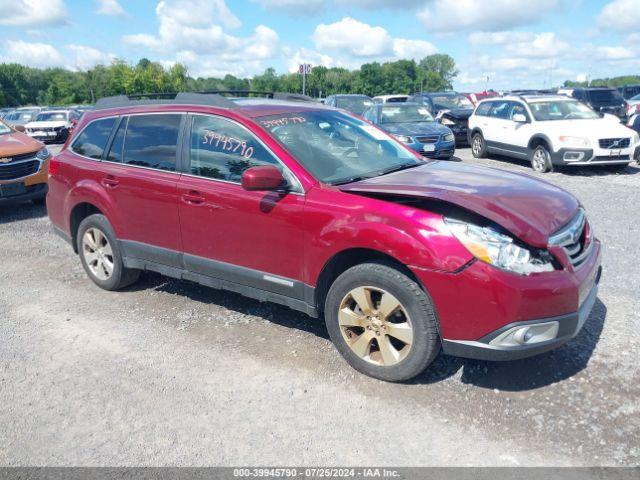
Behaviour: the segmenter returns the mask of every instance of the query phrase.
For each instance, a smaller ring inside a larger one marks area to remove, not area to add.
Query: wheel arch
[[[316,285],[314,302],[318,312],[321,314],[324,310],[324,304],[329,290],[335,279],[351,267],[364,263],[378,263],[386,265],[396,269],[406,275],[414,281],[428,294],[426,288],[413,272],[406,265],[396,258],[384,252],[369,248],[362,248],[356,247],[340,251],[331,257],[324,265],[320,272]]]
[[[92,203],[88,202],[80,202],[73,207],[70,212],[69,219],[71,242],[74,252],[78,254],[77,235],[79,226],[82,221],[89,216],[95,214],[99,214],[104,215],[104,213],[96,206]]]
[[[532,136],[528,143],[528,150],[533,151],[538,145],[543,145],[547,147],[550,153],[554,152],[553,151],[553,145],[549,137],[543,134],[537,134]]]

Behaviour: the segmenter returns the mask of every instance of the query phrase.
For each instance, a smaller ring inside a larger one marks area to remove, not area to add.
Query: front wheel
[[[475,158],[486,158],[486,144],[483,137],[480,133],[475,133],[472,138],[471,149],[472,149],[472,153]]]
[[[391,382],[407,380],[419,374],[433,361],[439,350],[438,328],[432,301],[416,282],[403,273],[392,267],[383,264],[367,263],[350,268],[338,277],[330,288],[325,304],[325,320],[330,337],[339,352],[353,368],[372,377]]]
[[[539,173],[545,173],[552,170],[551,156],[549,151],[546,146],[542,145],[538,145],[532,152],[531,163],[533,170]]]

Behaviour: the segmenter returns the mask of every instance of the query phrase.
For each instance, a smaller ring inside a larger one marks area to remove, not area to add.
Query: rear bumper
[[[543,353],[559,347],[569,341],[580,332],[591,312],[597,298],[598,284],[601,273],[601,266],[598,271],[596,283],[583,303],[576,312],[555,317],[511,323],[495,331],[476,341],[452,340],[442,339],[443,352],[448,355],[490,361],[505,361],[525,358]],[[536,343],[504,346],[495,341],[508,332],[521,330],[531,327],[550,325],[557,322],[557,332],[554,338]]]
[[[48,185],[45,183],[41,183],[26,187],[26,192],[22,194],[4,197],[0,197],[0,206],[12,205],[38,199],[44,199],[47,193],[48,189]]]

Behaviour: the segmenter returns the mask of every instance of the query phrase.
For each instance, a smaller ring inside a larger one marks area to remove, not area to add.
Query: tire
[[[432,301],[416,282],[397,269],[381,263],[368,263],[355,266],[342,273],[330,287],[325,304],[325,320],[328,332],[337,350],[354,369],[369,376],[385,381],[398,382],[410,379],[421,373],[433,361],[440,349],[438,326]],[[367,305],[368,300],[369,306],[361,309],[360,304]]]
[[[94,214],[87,217],[80,223],[76,239],[81,262],[87,274],[93,282],[101,288],[111,291],[119,290],[132,284],[137,281],[140,275],[140,270],[127,268],[123,265],[122,256],[114,231],[105,216],[98,214]]]
[[[546,145],[541,144],[535,147],[531,155],[531,165],[533,170],[539,173],[545,173],[553,170],[553,166],[551,160],[551,156],[549,151]]]
[[[471,144],[471,148],[474,158],[486,158],[487,154],[486,149],[486,144],[483,137],[481,133],[477,132],[472,137]]]

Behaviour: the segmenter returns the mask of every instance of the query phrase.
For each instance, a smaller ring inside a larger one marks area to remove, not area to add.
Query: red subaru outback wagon
[[[110,291],[131,285],[145,269],[287,306],[315,317],[323,316],[331,338],[340,353],[356,370],[387,381],[407,380],[423,371],[439,352],[478,359],[507,360],[534,355],[559,346],[579,333],[595,302],[600,274],[601,248],[578,201],[563,189],[527,176],[494,169],[424,159],[378,128],[344,111],[287,97],[229,99],[220,95],[182,94],[161,100],[114,97],[100,101],[95,111],[85,114],[69,142],[51,163],[47,210],[57,232],[71,243],[92,282]]]

